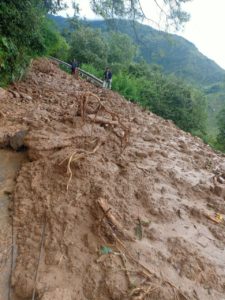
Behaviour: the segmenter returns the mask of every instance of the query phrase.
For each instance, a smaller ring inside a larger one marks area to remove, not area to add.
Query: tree
[[[41,55],[46,53],[46,46],[45,44],[46,40],[43,35],[43,23],[46,18],[47,11],[55,11],[64,7],[63,2],[55,0],[31,0],[27,1],[7,0],[1,0],[0,3],[0,75],[0,84],[3,85],[11,81],[13,81],[21,77],[31,57],[37,55]]]
[[[67,60],[68,58],[68,54],[69,46],[64,38],[59,32],[56,28],[54,22],[48,19],[44,19],[44,20],[41,27],[41,34],[43,41],[44,51],[46,55],[50,55],[59,58],[63,60]]]
[[[204,95],[199,91],[192,88],[179,79],[174,76],[166,76],[162,74],[160,70],[156,68],[153,69],[149,75],[149,71],[146,67],[146,75],[142,74],[140,78],[140,84],[139,88],[140,92],[139,101],[142,105],[166,119],[171,119],[182,129],[203,136],[205,132],[206,118],[206,103]]]
[[[111,65],[112,63],[125,64],[130,64],[133,60],[136,54],[137,50],[137,48],[133,43],[131,39],[128,35],[117,32],[110,32],[107,40],[109,49],[108,56],[108,61]]]
[[[100,30],[95,30],[89,27],[81,27],[73,33],[71,37],[70,46],[71,47],[70,52],[70,59],[74,58],[81,63],[86,63],[91,64],[99,69],[105,67],[107,63],[108,47],[106,42],[103,38]]]
[[[219,130],[219,132],[217,136],[217,141],[221,147],[224,152],[225,150],[225,106],[219,113],[218,115],[217,122]]]

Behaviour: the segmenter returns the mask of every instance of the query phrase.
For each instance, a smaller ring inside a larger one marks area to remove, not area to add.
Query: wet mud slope
[[[14,240],[13,242],[12,237],[13,237],[12,226],[11,212],[13,209],[12,204],[13,202],[11,201],[13,192],[15,187],[15,181],[17,173],[21,166],[26,160],[26,154],[23,152],[15,152],[9,149],[0,149],[0,300],[5,300],[9,297],[11,292],[9,287],[11,271],[13,265],[12,261],[13,257],[12,253]],[[16,251],[16,247],[14,247],[14,252]]]
[[[16,263],[12,275],[13,300],[37,299],[48,300],[83,300],[130,299],[134,300],[149,299],[202,299],[225,300],[225,225],[224,221],[225,207],[225,157],[216,153],[199,139],[178,129],[175,125],[126,101],[116,93],[98,88],[84,81],[74,79],[46,60],[34,61],[25,80],[12,86],[1,96],[0,109],[0,134],[2,147],[8,145],[15,149],[23,145],[27,150],[29,161],[23,164],[17,177],[12,199],[14,232],[17,249]]]

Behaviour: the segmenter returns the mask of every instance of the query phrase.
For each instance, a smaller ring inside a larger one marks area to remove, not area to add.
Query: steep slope
[[[215,218],[215,213],[225,214],[225,157],[214,152],[200,140],[178,129],[172,122],[164,120],[126,101],[116,93],[98,88],[81,80],[76,80],[46,60],[34,61],[25,81],[13,85],[0,101],[1,116],[0,120],[1,140],[2,145],[7,145],[8,141],[21,135],[19,131],[25,134],[24,143],[28,151],[29,162],[24,163],[17,177],[13,200],[13,223],[17,247],[16,267],[13,273],[14,300],[31,299],[34,289],[38,299],[46,300],[155,299],[223,299],[225,290],[225,222]]]

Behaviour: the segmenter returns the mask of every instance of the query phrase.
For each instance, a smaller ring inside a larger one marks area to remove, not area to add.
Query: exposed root
[[[137,297],[131,299],[138,300],[142,300],[151,293],[157,289],[161,289],[164,284],[169,285],[172,289],[174,293],[174,298],[175,300],[179,300],[181,295],[183,300],[188,300],[188,298],[172,283],[168,280],[163,278],[161,278],[153,271],[148,268],[135,258],[133,256],[128,250],[126,246],[117,236],[114,229],[115,227],[117,228],[121,228],[121,225],[118,227],[118,223],[112,214],[108,212],[107,215],[106,215],[110,222],[110,224],[109,228],[111,229],[111,233],[116,243],[115,246],[120,254],[122,260],[125,256],[126,257],[133,263],[135,263],[138,268],[141,268],[141,274],[145,277],[150,281],[152,281],[152,277],[160,281],[160,285],[159,285],[143,290],[143,288],[134,289],[137,291],[142,291],[141,295],[137,299]],[[101,198],[98,202],[98,203],[104,212],[107,211],[108,206],[107,205],[105,200]],[[128,279],[130,284],[131,284],[128,272],[126,269],[126,265],[122,261],[126,276]]]
[[[68,159],[67,168],[67,174],[69,174],[69,178],[67,183],[67,187],[66,189],[68,193],[69,186],[72,179],[73,173],[72,175],[71,164],[73,162],[75,162],[81,159],[83,159],[90,155],[93,155],[99,148],[102,144],[102,141],[99,141],[93,151],[87,151],[79,149],[75,150],[70,156],[64,159],[60,164],[60,165]]]
[[[126,258],[124,254],[120,252],[118,253],[120,253],[120,257],[123,265],[125,274],[127,278],[128,283],[128,287],[131,288],[132,284],[131,280],[130,279],[129,273],[126,267]]]
[[[130,294],[130,298],[131,296],[133,300],[143,300],[153,292],[156,290],[161,288],[161,284],[160,286],[155,286],[153,287],[151,286],[147,288],[137,288],[133,289],[131,293]]]
[[[120,119],[119,115],[105,107],[105,105],[103,104],[98,96],[90,92],[84,94],[81,98],[80,110],[81,116],[83,121],[85,121],[87,105],[89,101],[90,97],[92,97],[96,99],[98,103],[98,105],[94,112],[95,113],[94,117],[92,111],[92,116],[88,116],[88,118],[91,122],[98,123],[111,126],[113,127],[116,126],[120,126],[121,127],[123,131],[123,135],[122,136],[118,134],[115,130],[113,130],[114,134],[121,139],[121,143],[122,149],[123,151],[125,149],[129,141],[129,138],[130,128],[123,124],[123,123]],[[105,119],[103,118],[97,117],[97,115],[100,109],[104,110],[107,113],[112,117],[112,120]]]

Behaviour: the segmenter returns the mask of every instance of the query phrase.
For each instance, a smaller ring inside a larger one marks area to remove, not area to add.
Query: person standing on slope
[[[106,88],[111,89],[112,81],[112,73],[109,67],[107,67],[104,73],[104,75],[103,88]]]
[[[74,79],[78,79],[79,75],[79,73],[78,66],[79,66],[78,62],[74,59],[72,62],[71,67],[71,74],[76,78]]]

